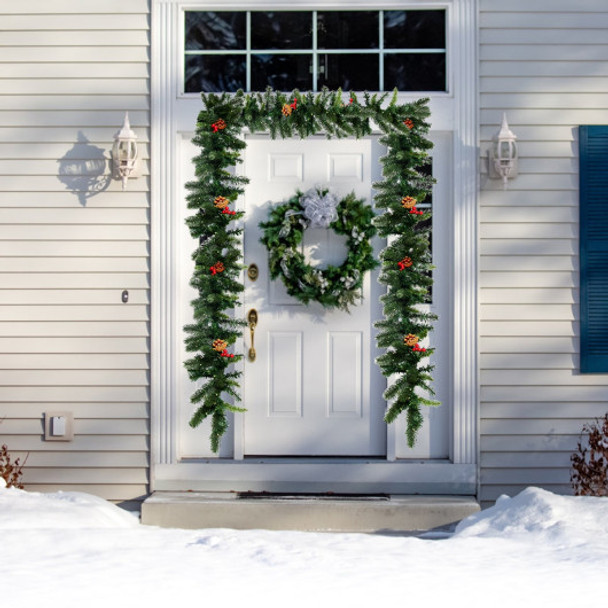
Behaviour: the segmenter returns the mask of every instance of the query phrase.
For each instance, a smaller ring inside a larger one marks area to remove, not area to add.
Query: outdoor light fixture
[[[114,136],[114,144],[112,150],[114,177],[122,180],[122,189],[125,190],[129,177],[135,177],[134,173],[137,163],[138,150],[136,141],[138,136],[131,130],[127,111],[121,130]]]
[[[517,176],[518,166],[518,151],[515,141],[517,137],[509,128],[507,121],[506,114],[503,114],[503,118],[501,128],[494,140],[492,146],[488,152],[490,177],[503,180],[503,188],[507,189],[507,181]]]

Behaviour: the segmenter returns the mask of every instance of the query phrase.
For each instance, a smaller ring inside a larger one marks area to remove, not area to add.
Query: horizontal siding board
[[[572,107],[574,99],[579,93],[562,93],[575,84],[583,99],[587,93],[602,94],[608,93],[608,84],[604,75],[597,75],[594,71],[593,75],[585,76],[579,68],[576,75],[568,77],[562,76],[563,72],[558,76],[552,76],[537,74],[531,74],[525,77],[521,74],[518,78],[503,76],[499,76],[494,72],[481,78],[480,87],[483,103],[488,107],[496,107],[487,103],[491,101],[496,102],[502,95],[506,96],[505,107],[512,107],[513,101],[523,99],[537,106],[542,103],[546,103],[550,99],[553,107]],[[554,93],[548,98],[547,93]],[[591,70],[593,66],[591,62],[589,66]],[[490,64],[495,67],[496,62]],[[529,153],[528,146],[525,153]],[[538,94],[532,92],[537,90]],[[542,73],[541,69],[536,70]],[[525,94],[524,98],[520,94]]]
[[[521,173],[515,181],[509,183],[509,188],[513,193],[526,192],[530,190],[547,190],[551,191],[560,190],[566,191],[566,195],[568,190],[578,191],[578,176],[573,174],[531,174]],[[490,190],[504,189],[501,180],[488,180],[486,177],[484,187]]]
[[[516,403],[510,402],[500,402],[484,403],[481,410],[481,415],[483,419],[497,418],[506,419],[549,418],[557,418],[561,419],[574,418],[580,421],[587,421],[604,416],[608,409],[608,402],[584,402],[580,400],[573,402],[536,402],[523,400]]]
[[[123,418],[117,421],[110,419],[80,419],[74,416],[74,434],[79,436],[94,435],[147,435],[148,431],[148,421],[140,419],[132,420]],[[42,419],[38,420],[34,419],[12,419],[3,421],[3,431],[12,436],[25,435],[35,435],[42,432],[44,423]]]
[[[59,258],[69,256],[98,257],[147,257],[148,245],[147,239],[135,240],[85,240],[39,240],[0,240],[0,256],[31,257],[49,256]]]
[[[487,78],[497,77],[520,77],[515,79],[518,84],[510,90],[519,90],[522,84],[519,78],[524,79],[524,84],[529,77],[537,77],[541,79],[551,77],[571,77],[577,81],[584,78],[598,78],[608,75],[608,65],[592,61],[577,61],[525,60],[518,61],[504,60],[483,61],[480,66],[481,86],[483,87]],[[564,91],[569,91],[569,87],[564,87]]]
[[[568,468],[571,463],[570,459],[571,453],[567,452],[560,453],[550,452],[507,453],[504,452],[484,452],[481,456],[481,466],[484,468],[500,469],[523,468],[521,469],[535,468],[539,469],[561,467]]]
[[[104,142],[70,143],[30,143],[0,143],[0,160],[47,160],[55,162],[55,170],[54,175],[58,173],[58,159],[68,155],[71,161],[80,160],[89,160],[95,157],[90,153],[93,147],[96,154],[100,147],[104,149],[104,156],[114,143],[109,140]],[[149,159],[149,145],[138,141],[138,154],[139,158]],[[135,196],[123,196],[124,200],[135,199]],[[5,202],[2,206],[10,207]],[[125,195],[130,194],[126,190]],[[65,196],[61,197],[65,200]]]
[[[117,208],[111,209],[80,207],[81,208],[59,209],[54,208],[48,209],[38,209],[35,217],[37,224],[54,225],[86,224],[93,225],[147,225],[149,213],[146,208]],[[2,207],[0,211],[0,224],[30,224],[32,219],[32,211],[28,209]],[[0,166],[4,161],[0,161]]]
[[[517,289],[494,288],[480,290],[480,300],[481,304],[492,303],[541,304],[568,303],[577,304],[579,300],[579,294],[578,289],[526,288]]]
[[[4,14],[2,18],[2,27],[7,30],[16,31],[50,30],[54,31],[65,30],[107,30],[111,32],[125,30],[148,30],[148,17],[146,13],[123,13],[118,16],[110,13],[105,9],[101,12],[90,15],[72,14],[68,13],[58,14],[48,13],[48,7],[44,14],[29,13],[25,14]],[[120,40],[125,33],[115,34]]]
[[[90,77],[93,72],[100,78],[117,78],[117,66],[99,61],[89,64],[71,62],[48,64],[33,63],[29,64],[24,63],[6,64],[2,65],[2,74],[0,80],[7,78],[11,79],[52,78],[72,78],[77,79]],[[122,79],[135,78],[150,78],[150,68],[148,62],[140,62],[128,63],[122,62],[120,66],[120,75]],[[0,32],[0,45],[5,36],[10,35],[20,39],[20,33],[6,32]],[[108,35],[101,31],[98,36],[103,37],[104,42],[108,42]],[[86,32],[88,41],[93,32]],[[134,39],[129,35],[129,43]],[[65,38],[60,44],[65,44]],[[137,37],[135,31],[132,36]],[[62,33],[59,37],[63,37]]]
[[[580,434],[566,435],[549,435],[545,434],[537,435],[525,435],[494,435],[490,436],[484,435],[481,436],[480,445],[482,452],[543,452],[573,452],[576,448],[577,442],[579,439]]]
[[[568,370],[579,367],[580,363],[579,356],[574,354],[546,353],[542,354],[532,353],[523,354],[519,353],[504,353],[496,354],[484,353],[480,362],[480,369],[485,370],[495,369],[512,370],[519,370],[528,369],[540,371],[549,369],[556,370]]]
[[[545,401],[549,400],[557,402],[593,401],[606,402],[608,392],[605,384],[598,385],[574,386],[481,386],[481,401],[496,401],[503,402],[524,400],[527,401]]]
[[[526,205],[527,206],[482,206],[480,210],[480,220],[485,223],[539,224],[537,223],[550,224],[551,229],[554,223],[563,223],[570,224],[578,222],[578,209],[573,206],[554,207]]]
[[[50,337],[69,337],[74,336],[79,337],[83,336],[90,337],[120,337],[149,336],[148,321],[96,321],[92,322],[86,321],[0,321],[0,336],[27,337],[31,336]]]
[[[500,287],[504,288],[533,287],[554,287],[552,288],[574,287],[578,286],[578,273],[571,272],[483,272],[480,275],[480,284],[481,288],[493,288]]]
[[[15,86],[15,95],[5,96],[0,96],[0,111],[9,111],[17,107],[23,110],[35,112],[42,111],[77,111],[85,107],[90,110],[107,111],[113,110],[134,112],[148,110],[150,103],[144,89],[135,86],[136,79],[124,79],[131,84],[124,87],[124,93],[117,87],[108,86],[104,93],[96,93],[87,90],[87,94],[81,94],[82,87],[61,85],[57,90],[57,95],[52,94],[54,82],[50,80],[48,85],[40,86],[40,79],[36,79],[40,90],[38,96],[27,90],[28,86]],[[128,91],[135,89],[134,94],[128,94]]]
[[[83,130],[83,126],[73,125],[65,125],[61,126],[47,125],[43,130],[29,126],[16,129],[9,125],[0,125],[0,142],[5,143],[18,143],[23,142],[34,145],[41,145],[49,143],[67,143],[66,151],[78,143]],[[102,126],[95,125],[92,120],[88,120],[84,134],[89,143],[107,145],[108,152],[112,145],[114,136],[117,130],[117,124]],[[137,129],[138,143],[149,142],[149,129],[141,126]],[[128,195],[128,191],[123,193],[120,189],[121,194]]]
[[[136,370],[130,369],[104,369],[100,370],[82,369],[56,369],[44,370],[3,369],[2,374],[3,386],[12,386],[27,385],[31,387],[38,386],[98,386],[102,385],[123,386],[147,386],[149,382],[149,372],[145,369]]]
[[[565,45],[557,43],[550,45],[519,44],[515,45],[505,44],[488,44],[480,46],[480,56],[482,61],[488,60],[523,61],[529,60],[584,61],[591,61],[600,62],[608,60],[608,44],[598,45],[593,44]]]
[[[2,399],[15,402],[24,401],[42,401],[54,404],[66,404],[72,402],[94,402],[113,401],[126,402],[130,401],[139,402],[149,400],[149,393],[147,387],[115,386],[47,386],[43,387],[35,386],[21,386],[17,387],[3,386],[2,391]]]
[[[120,424],[120,420],[124,418],[133,419],[149,419],[149,403],[145,402],[97,402],[92,403],[70,403],[70,407],[80,420],[89,418],[110,419],[115,420],[115,424]],[[42,419],[45,413],[49,409],[48,404],[41,402],[22,402],[18,403],[0,402],[0,417],[11,417],[23,419],[28,418]],[[71,448],[65,447],[66,451]]]
[[[0,305],[20,304],[27,305],[61,305],[92,304],[99,305],[106,304],[111,305],[122,301],[122,289],[23,289],[18,290],[6,289],[0,289]],[[149,304],[150,297],[147,289],[129,289],[129,304]]]
[[[121,185],[118,180],[110,179],[109,171],[97,174],[97,179],[88,179],[84,176],[61,175],[51,176],[28,176],[16,175],[3,177],[3,187],[7,193],[25,191],[34,193],[61,192],[73,195],[79,201],[85,201],[95,196],[99,196],[99,192],[91,195],[91,184],[101,186],[106,193],[110,194],[121,190]],[[129,180],[129,188],[134,191],[147,192],[149,188],[148,180],[144,177]],[[78,196],[81,192],[87,195],[83,197]]]
[[[596,109],[592,108],[588,109],[577,107],[566,109],[527,108],[527,107],[509,109],[509,124],[513,129],[518,125],[558,125],[569,126],[587,123],[602,124],[605,119],[605,112],[604,108]],[[485,125],[499,125],[502,118],[503,110],[496,108],[483,108],[480,113],[481,123]]]
[[[125,104],[136,103],[140,104],[148,92],[148,78],[110,78],[80,79],[68,78],[64,79],[56,78],[30,80],[26,79],[5,79],[1,81],[4,89],[10,91],[11,95],[7,96],[9,102],[14,95],[18,100],[20,96],[35,96],[39,98],[40,108],[31,108],[38,111],[64,111],[70,108],[79,97],[83,97],[83,103],[75,110],[90,109],[95,109],[96,105],[105,103],[113,104],[124,99]],[[60,104],[53,104],[53,99],[48,100],[51,106],[47,108],[42,102],[47,102],[47,96],[59,96],[59,101],[66,96],[74,96],[74,100],[70,97],[64,100],[68,105],[64,107]],[[144,103],[142,108],[133,108],[141,110],[149,107],[148,103]],[[23,110],[29,109],[15,104],[13,108],[17,107]],[[94,96],[102,97],[96,100]],[[123,107],[123,111],[130,108]],[[30,103],[36,100],[31,99]]]
[[[523,3],[501,2],[501,6],[495,6],[495,1],[484,0],[480,14],[480,23],[482,30],[493,28],[514,29],[519,30],[531,28],[536,29],[566,28],[575,30],[579,28],[583,30],[592,29],[608,29],[608,15],[604,12],[598,11],[602,8],[595,0],[587,10],[581,2],[574,3],[570,0],[562,0],[563,4],[559,7],[552,2],[544,7],[538,3]],[[549,11],[543,10],[546,6]]]
[[[531,468],[500,469],[484,468],[481,474],[481,484],[507,484],[520,483],[528,485],[549,484],[568,484],[570,480],[568,468],[541,468],[537,469]]]
[[[516,129],[517,133],[518,142],[538,141],[541,140],[549,142],[554,141],[566,142],[571,141],[578,141],[578,129],[571,124],[547,125],[544,120],[536,124],[518,124]],[[492,109],[492,119],[487,123],[480,124],[480,135],[481,141],[490,142],[498,132],[500,123],[500,119],[494,120],[495,113]],[[509,185],[509,190],[516,184],[518,180],[514,180]],[[552,189],[557,191],[562,190],[562,188],[557,186]],[[509,123],[512,126],[511,114],[509,112]]]
[[[561,385],[574,387],[578,386],[585,387],[605,386],[608,390],[608,375],[604,374],[600,374],[588,377],[575,370],[564,371],[562,370],[545,370],[541,371],[533,369],[519,369],[517,370],[488,370],[482,371],[482,382],[487,386],[499,386],[504,385],[521,386],[532,385],[541,386],[548,385],[552,387]]]
[[[149,353],[149,339],[142,337],[123,337],[119,338],[103,337],[65,337],[60,340],[50,337],[35,337],[14,338],[0,337],[0,353],[88,353],[92,354],[99,353]],[[20,399],[26,401],[29,399]]]
[[[493,337],[489,337],[484,334],[482,329],[482,334],[479,341],[481,353],[515,353],[530,354],[534,353],[541,354],[558,354],[579,353],[578,340],[571,337],[566,337],[560,336],[554,337],[540,337],[536,336],[532,337],[524,336],[511,337],[507,336]]]
[[[516,111],[520,108],[541,109],[568,109],[574,107],[578,104],[587,109],[604,109],[608,104],[608,95],[604,92],[593,93],[578,91],[570,94],[544,92],[530,93],[526,92],[508,93],[482,93],[481,98],[482,107],[489,109],[498,108],[505,110],[510,114],[512,110]],[[531,81],[530,90],[534,86]],[[537,79],[533,79],[535,83]]]
[[[563,223],[550,223],[546,222],[530,223],[509,223],[505,222],[487,223],[483,224],[480,229],[480,237],[483,239],[491,239],[496,238],[507,239],[511,238],[516,239],[524,239],[528,238],[537,239],[574,239],[578,237],[578,228],[575,224]]]
[[[566,28],[548,27],[546,22],[543,28],[533,28],[529,23],[525,29],[521,27],[516,29],[501,27],[480,29],[480,44],[529,45],[565,45],[606,44],[605,31],[600,28],[585,28],[577,29],[572,27]]]
[[[570,305],[556,304],[528,304],[524,305],[514,304],[485,304],[480,311],[480,317],[482,321],[493,320],[503,320],[514,319],[542,321],[554,320],[569,321],[578,320],[578,307]]]
[[[527,23],[527,15],[542,12],[538,10],[544,8],[545,19],[548,15],[552,19],[554,15],[561,13],[567,15],[581,13],[590,13],[589,18],[594,19],[594,14],[600,12],[605,8],[601,0],[578,0],[575,4],[570,0],[552,0],[549,2],[536,2],[532,3],[528,0],[511,0],[507,3],[500,0],[482,0],[483,4],[482,11],[494,11],[498,12],[502,15],[507,15],[510,13],[520,13],[519,16],[520,23]],[[552,20],[547,23],[552,23]]]
[[[147,241],[149,237],[147,225],[141,225],[99,224],[100,225],[82,224],[73,225],[67,224],[46,225],[30,224],[5,224],[0,226],[0,240],[37,240],[36,235],[43,240],[125,240],[138,240]]]
[[[59,209],[63,208],[74,209],[83,207],[78,194],[67,196],[65,192],[45,192],[44,196],[39,192],[20,191],[18,192],[4,192],[0,203],[0,208],[7,207],[14,207],[44,209]],[[148,194],[144,191],[112,191],[111,197],[92,196],[86,199],[86,209],[99,208],[110,209],[143,208],[148,207]]]
[[[482,330],[485,336],[521,336],[525,337],[542,336],[558,336],[562,337],[567,336],[578,336],[580,329],[580,325],[578,322],[566,321],[552,321],[518,320],[514,321],[508,320],[502,320],[498,321],[487,321],[483,322]]]
[[[54,47],[32,46],[21,47],[18,54],[13,47],[0,47],[0,63],[8,62],[13,63],[51,63],[78,62],[91,63],[98,62],[101,56],[108,63],[120,63],[149,62],[149,52],[147,48],[140,46],[116,45],[115,41],[110,47],[101,45],[73,47],[68,45]]]
[[[103,484],[107,483],[122,484],[146,484],[148,480],[148,474],[145,468],[84,468],[58,467],[53,469],[32,467],[28,462],[27,475],[24,471],[23,481],[25,485],[39,483],[63,485],[64,484]]]
[[[49,441],[42,441],[41,432],[35,435],[13,436],[11,443],[11,450],[31,452],[67,452],[121,452],[125,451],[146,452],[149,448],[149,438],[144,435],[120,435],[116,434],[92,436],[75,435],[71,442]]]
[[[149,321],[149,313],[148,306],[129,303],[128,305],[120,304],[100,306],[66,305],[40,305],[0,306],[0,318],[3,322],[12,321],[26,321],[30,322],[43,321],[71,321],[75,322],[82,321]]]
[[[580,434],[584,423],[583,421],[576,419],[533,419],[527,418],[523,420],[481,419],[481,432],[486,436],[495,435],[573,435]]]
[[[0,273],[0,284],[3,289],[29,289],[33,288],[44,289],[106,289],[110,288],[121,289],[140,289],[149,287],[149,280],[147,275],[143,273],[65,273],[57,272],[55,273],[30,273],[26,274],[8,273]]]
[[[517,234],[515,238],[492,238],[482,239],[480,243],[480,250],[482,255],[557,255],[570,256],[578,253],[578,242],[574,239],[520,238]]]
[[[562,272],[556,271],[543,273],[539,272],[527,272],[523,273],[513,272],[484,272],[480,273],[480,284],[481,288],[495,288],[499,287],[506,288],[531,287],[562,288],[573,288],[578,286],[578,273],[570,272]]]
[[[76,54],[83,47],[95,46],[100,47],[117,45],[116,31],[103,29],[89,29],[85,31],[71,30],[64,28],[57,30],[36,30],[29,28],[25,30],[7,31],[0,32],[0,45],[14,47],[17,54],[24,47],[60,47],[71,46]],[[140,47],[146,45],[149,40],[149,33],[144,30],[131,29],[127,35],[120,35],[120,45],[124,47]]]
[[[56,272],[59,267],[62,272],[147,272],[149,268],[149,262],[147,258],[135,257],[71,258],[61,257],[46,258],[32,257],[16,257],[0,259],[0,272],[17,272],[21,273],[34,272]]]
[[[43,452],[15,453],[15,457],[27,458],[27,467],[28,471],[36,469],[63,468],[80,469],[92,468],[97,469],[122,469],[136,467],[146,470],[148,463],[148,457],[146,452],[140,452],[105,453],[85,452]],[[41,471],[36,471],[39,476]],[[30,477],[30,482],[34,478]]]
[[[35,112],[16,110],[11,111],[5,110],[0,112],[0,124],[15,127],[45,127],[50,124],[56,127],[60,126],[85,128],[89,125],[97,127],[106,126],[112,127],[116,130],[124,121],[124,110],[91,111],[87,110],[73,111],[69,112],[41,110]],[[137,111],[129,114],[131,126],[136,133],[140,125],[146,126],[148,122],[148,113],[143,111]]]
[[[53,0],[52,5],[53,14],[79,14],[83,15],[90,14],[94,18],[99,13],[105,12],[118,15],[125,13],[131,13],[146,14],[149,10],[149,0],[114,0],[80,0],[77,4],[72,0]],[[0,15],[11,15],[46,14],[49,10],[49,0],[27,0],[27,2],[17,3],[4,3],[0,9]]]
[[[568,192],[544,189],[539,191],[518,192],[518,205],[543,206],[550,206],[554,208],[565,207],[574,207],[578,208],[578,192]],[[511,192],[503,190],[485,190],[481,192],[480,197],[481,207],[496,206],[503,206],[513,204],[513,196]],[[550,151],[556,146],[563,145],[571,148],[575,146],[575,142],[540,142],[547,154],[550,155]],[[539,142],[529,142],[525,145],[533,146]]]
[[[497,256],[481,255],[479,262],[479,267],[481,271],[493,271],[504,272],[516,269],[520,271],[573,271],[578,270],[578,260],[572,257],[544,255],[536,256],[528,255],[506,254],[508,255]]]

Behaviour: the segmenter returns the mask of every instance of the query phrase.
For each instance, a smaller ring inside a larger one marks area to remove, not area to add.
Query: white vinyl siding
[[[608,375],[579,375],[578,124],[605,124],[608,120],[608,39],[608,4],[603,0],[588,0],[574,3],[568,0],[510,1],[480,0],[480,113],[481,149],[484,153],[500,125],[502,113],[506,112],[511,130],[517,135],[520,153],[519,174],[503,192],[502,182],[481,177],[480,240],[481,494],[479,498],[486,507],[502,493],[512,494],[531,484],[560,493],[570,493],[570,459],[583,424],[608,411]],[[482,167],[487,167],[487,158],[482,157]]]
[[[15,456],[28,457],[23,480],[29,490],[81,490],[126,503],[147,495],[149,470],[149,138],[150,115],[149,46],[149,0],[32,0],[2,3],[0,41],[0,415],[0,439]],[[126,110],[138,136],[142,178],[131,180],[123,193],[120,181],[108,180],[113,136],[121,127]],[[74,439],[71,443],[43,441],[43,413],[56,410],[74,412]],[[120,301],[123,290],[129,290],[129,303]]]

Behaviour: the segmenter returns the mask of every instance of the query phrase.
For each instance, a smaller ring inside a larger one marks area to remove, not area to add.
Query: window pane
[[[326,86],[331,89],[341,87],[344,91],[355,90],[364,90],[377,91],[379,87],[379,56],[375,54],[328,54],[319,56],[319,65],[318,70],[320,86]]]
[[[379,43],[378,26],[379,15],[377,11],[342,12],[335,11],[318,12],[317,25],[317,31],[318,49],[359,49],[378,48]]]
[[[293,12],[251,12],[251,41],[252,49],[261,50],[288,49],[312,49],[312,15],[311,11],[301,12]]]
[[[390,90],[396,87],[399,91],[446,91],[446,61],[444,53],[425,53],[403,54],[385,54],[384,65],[384,90]]]
[[[441,10],[413,11],[384,11],[384,48],[445,48],[445,11]]]
[[[246,88],[246,61],[244,55],[230,55],[226,56],[216,55],[191,55],[186,57],[185,76],[185,92],[218,92],[222,91],[231,92]]]
[[[302,90],[310,90],[312,86],[312,54],[281,55],[257,54],[251,56],[251,89],[257,91],[263,91],[268,86],[280,91],[290,91],[295,88]]]
[[[185,50],[229,50],[246,48],[246,16],[244,12],[201,12],[187,11],[185,15]]]

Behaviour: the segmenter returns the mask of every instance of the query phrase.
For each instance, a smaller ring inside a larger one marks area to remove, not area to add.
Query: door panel
[[[372,174],[372,157],[378,144],[376,138],[339,140],[312,137],[306,140],[273,140],[250,136],[245,157],[245,172],[251,180],[245,195],[246,224],[244,240],[245,264],[256,263],[261,271],[255,283],[246,278],[245,311],[255,307],[259,316],[255,334],[256,361],[245,361],[244,382],[245,412],[243,424],[244,454],[269,456],[379,456],[385,454],[386,430],[382,420],[385,408],[382,398],[383,378],[373,362],[376,352],[372,331],[373,321],[380,316],[379,302],[370,293],[370,272],[365,279],[363,300],[349,312],[325,310],[315,302],[306,306],[287,295],[281,280],[271,281],[268,272],[267,251],[260,242],[261,232],[257,224],[266,219],[270,208],[288,199],[298,190],[303,191],[316,185],[326,185],[342,197],[354,189],[357,195],[371,202],[371,182],[380,176]],[[344,240],[329,229],[306,230],[303,249],[311,263],[341,263],[345,254]]]

